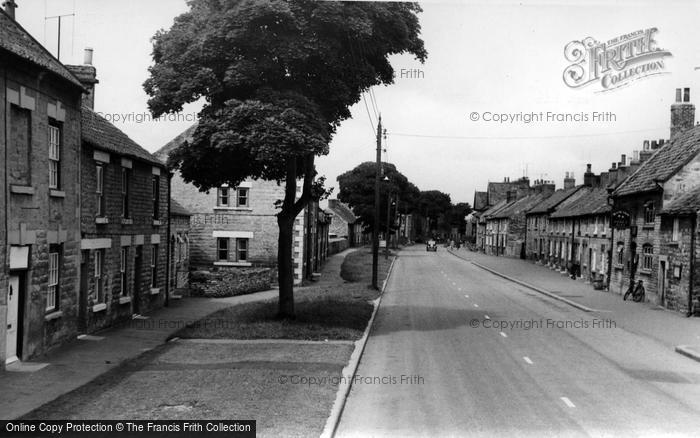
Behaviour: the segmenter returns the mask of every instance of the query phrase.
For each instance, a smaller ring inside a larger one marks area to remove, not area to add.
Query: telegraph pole
[[[379,240],[380,197],[381,161],[381,140],[382,134],[381,115],[379,115],[378,122],[376,143],[377,141],[376,158],[375,187],[373,236],[372,247],[372,253],[373,257],[372,266],[372,287],[378,290],[378,262]]]

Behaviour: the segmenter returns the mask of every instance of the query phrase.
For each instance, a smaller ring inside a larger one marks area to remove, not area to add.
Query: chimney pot
[[[656,140],[652,140],[651,143],[651,149],[654,150],[658,148],[658,144]]]
[[[675,101],[679,103],[681,102],[682,94],[682,90],[679,88],[677,88],[676,91],[676,97]]]
[[[615,170],[617,169],[617,163],[613,162],[612,165],[612,169]]]
[[[650,149],[649,140],[644,140],[643,145],[643,150],[648,150]]]
[[[626,154],[622,154],[621,157],[621,165],[624,166],[626,165]]]
[[[2,3],[3,7],[8,16],[13,20],[15,20],[15,9],[19,7],[18,6],[15,2],[14,0],[7,0]]]
[[[666,140],[664,139],[660,139],[659,142],[659,147],[661,147],[665,144]]]
[[[93,59],[93,48],[87,46],[84,50],[84,65],[92,65]]]
[[[684,102],[690,102],[690,88],[685,88],[684,91]]]

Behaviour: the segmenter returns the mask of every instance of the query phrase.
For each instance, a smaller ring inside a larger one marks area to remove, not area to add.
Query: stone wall
[[[190,276],[190,292],[193,296],[216,297],[226,297],[247,294],[270,289],[272,278],[272,270],[267,268],[217,268],[216,270],[208,271],[193,271]]]
[[[334,238],[329,240],[329,246],[328,255],[336,254],[343,251],[349,247],[349,243],[348,239],[340,239]]]

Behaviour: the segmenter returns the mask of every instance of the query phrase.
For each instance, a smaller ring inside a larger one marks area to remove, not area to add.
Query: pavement
[[[683,331],[698,321],[631,303],[603,313],[605,301],[588,300],[583,289],[590,287],[562,277],[551,277],[540,267],[521,265],[522,273],[510,272],[521,280],[529,269],[537,273],[524,279],[534,283],[540,276],[547,279],[549,287],[596,309],[591,313],[486,271],[439,248],[437,253],[426,253],[422,246],[401,250],[389,280],[337,430],[336,437],[375,436],[486,436],[696,436],[700,421],[700,364],[675,352],[671,346],[693,338]],[[680,338],[653,332],[664,321],[681,326],[672,329]],[[650,320],[632,324],[633,315]],[[610,303],[620,298],[611,294]]]
[[[134,319],[123,325],[105,330],[76,340],[36,360],[14,364],[9,370],[0,370],[0,394],[7,395],[0,398],[0,419],[18,418],[61,396],[79,388],[123,364],[163,345],[173,334],[190,322],[195,322],[218,310],[235,305],[276,298],[279,291],[273,290],[253,294],[223,298],[187,298],[172,300],[169,307],[163,308],[146,315],[146,319]],[[330,257],[323,269],[321,277],[313,285],[331,282],[339,273],[342,262],[347,254],[354,250],[350,249]],[[294,293],[303,294],[305,287],[297,287]]]
[[[619,327],[631,332],[651,338],[676,351],[700,362],[700,318],[689,318],[682,314],[650,303],[635,303],[631,301],[623,301],[620,293],[594,290],[592,285],[580,280],[573,280],[559,272],[533,262],[514,258],[491,256],[463,249],[451,251],[453,255],[492,271],[496,274],[527,285],[533,289],[556,297],[575,306],[615,320]]]

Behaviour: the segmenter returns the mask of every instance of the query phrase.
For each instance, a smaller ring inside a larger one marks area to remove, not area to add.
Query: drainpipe
[[[166,218],[167,222],[166,229],[166,242],[167,240],[166,249],[167,253],[166,260],[166,274],[165,297],[164,307],[169,307],[170,283],[170,269],[172,261],[171,259],[172,255],[171,240],[171,215],[170,211],[171,207],[171,182],[173,174],[168,169],[167,177],[168,181],[167,200],[167,211]]]
[[[610,289],[612,271],[612,259],[615,253],[614,246],[614,229],[612,219],[612,212],[609,219],[610,228],[611,232],[610,233],[610,242],[609,253],[607,263],[607,274],[606,289],[609,293]]]
[[[689,266],[690,270],[689,277],[688,300],[688,310],[687,317],[693,316],[694,312],[693,305],[693,292],[695,259],[696,243],[696,239],[695,235],[696,233],[697,213],[690,218],[692,218],[691,225],[691,230],[690,261]]]

